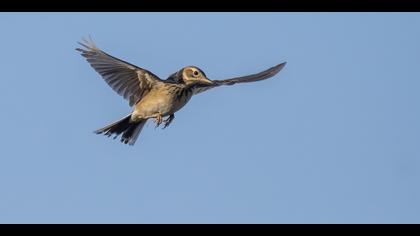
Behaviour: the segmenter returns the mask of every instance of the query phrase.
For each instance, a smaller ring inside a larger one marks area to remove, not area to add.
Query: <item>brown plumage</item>
[[[75,49],[88,61],[92,68],[100,74],[108,85],[116,92],[125,98],[133,108],[133,112],[120,120],[95,131],[96,134],[114,135],[115,138],[122,134],[121,142],[131,145],[134,145],[141,131],[148,119],[152,118],[155,119],[156,127],[163,123],[165,128],[173,121],[175,112],[182,108],[191,98],[194,95],[212,88],[224,85],[232,85],[238,83],[243,83],[259,81],[269,78],[275,75],[285,66],[285,62],[258,73],[246,76],[223,80],[209,80],[203,71],[197,67],[193,66],[188,66],[171,75],[167,80],[162,80],[151,72],[114,57],[97,48],[93,41],[84,40],[81,44],[84,48]],[[165,120],[161,118],[168,116]]]

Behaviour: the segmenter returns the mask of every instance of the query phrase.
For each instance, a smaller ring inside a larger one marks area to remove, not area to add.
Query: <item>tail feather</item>
[[[139,135],[147,120],[143,120],[136,122],[134,122],[130,120],[131,116],[131,114],[130,114],[125,117],[115,122],[95,131],[93,131],[97,134],[103,134],[108,136],[109,137],[114,134],[115,134],[114,139],[118,137],[122,133],[121,142],[130,145],[134,145]]]

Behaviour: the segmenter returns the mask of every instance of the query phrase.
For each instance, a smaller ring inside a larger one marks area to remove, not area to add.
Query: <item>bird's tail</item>
[[[121,142],[130,145],[134,145],[139,135],[147,120],[147,119],[142,120],[140,121],[134,122],[130,120],[131,116],[131,114],[130,114],[125,117],[115,122],[95,131],[96,134],[101,134],[103,133],[109,137],[114,134],[115,134],[114,139],[118,137],[122,133]]]

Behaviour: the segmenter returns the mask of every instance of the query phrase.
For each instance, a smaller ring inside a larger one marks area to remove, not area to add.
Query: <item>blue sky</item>
[[[0,182],[0,223],[420,223],[420,105],[420,27],[420,13],[90,13],[0,13],[1,40],[0,55],[2,90],[0,94],[1,117]],[[147,69],[164,78],[184,66],[195,65],[203,69],[210,79],[222,79],[257,72],[284,61],[289,63],[276,77],[262,82],[218,88],[196,96],[179,112],[171,126],[165,130],[155,129],[152,121],[147,124],[134,147],[130,147],[104,136],[94,135],[93,131],[129,113],[128,103],[115,93],[74,49],[79,45],[75,42],[90,34],[101,49],[115,56]]]

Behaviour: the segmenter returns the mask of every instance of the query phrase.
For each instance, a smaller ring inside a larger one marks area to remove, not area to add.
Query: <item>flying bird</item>
[[[194,95],[219,86],[241,83],[253,82],[267,79],[275,75],[285,66],[286,62],[277,65],[261,72],[255,74],[222,80],[210,80],[202,70],[195,66],[187,66],[174,73],[164,80],[149,71],[112,56],[99,49],[91,39],[87,40],[83,39],[83,42],[78,42],[84,48],[76,48],[91,66],[94,70],[98,72],[109,86],[116,92],[128,101],[133,110],[130,114],[115,122],[95,131],[96,134],[104,134],[108,136],[115,135],[114,138],[118,137],[122,133],[121,142],[130,145],[134,145],[140,133],[148,119],[155,119],[156,127],[163,123],[163,128],[168,127],[175,118],[174,114],[184,106],[191,98]]]

